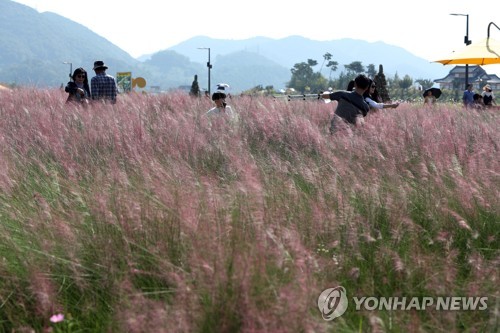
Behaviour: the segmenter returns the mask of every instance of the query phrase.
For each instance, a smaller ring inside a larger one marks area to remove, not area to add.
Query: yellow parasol
[[[490,37],[489,29],[492,24],[496,26],[492,21],[488,27],[488,37],[476,43],[474,43],[465,47],[461,50],[453,53],[447,57],[440,60],[432,61],[444,64],[442,65],[459,64],[472,64],[477,65],[500,64],[500,42]]]

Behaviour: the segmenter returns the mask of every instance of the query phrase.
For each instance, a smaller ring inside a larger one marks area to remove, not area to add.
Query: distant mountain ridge
[[[219,82],[229,82],[233,92],[239,92],[259,85],[266,86],[271,85],[278,89],[283,88],[290,79],[293,65],[314,58],[320,65],[326,52],[332,53],[332,60],[339,62],[339,68],[331,77],[335,77],[344,70],[344,65],[360,60],[364,66],[383,64],[386,75],[390,77],[396,73],[401,77],[407,74],[414,79],[431,79],[445,76],[450,69],[415,56],[401,48],[380,42],[372,43],[360,40],[346,39],[327,41],[314,41],[297,35],[277,40],[265,37],[256,37],[244,40],[221,40],[199,35],[167,49],[135,59],[115,45],[83,26],[59,15],[49,12],[39,13],[30,7],[8,0],[0,0],[0,83],[55,87],[67,82],[70,69],[68,62],[73,70],[77,67],[83,67],[92,74],[92,65],[95,60],[103,60],[109,67],[108,72],[114,76],[116,72],[131,71],[133,76],[146,78],[147,86],[159,86],[163,91],[181,86],[190,86],[197,74],[200,87],[206,88],[208,83],[207,66],[207,50],[200,50],[199,47],[211,47],[211,89]],[[328,70],[323,67],[323,75],[328,76]]]
[[[100,59],[105,53],[108,64],[114,67],[127,67],[141,63],[105,39],[97,35],[87,28],[61,16],[50,12],[40,13],[27,6],[7,0],[0,0],[0,81],[7,83],[13,83],[46,86],[58,86],[63,80],[67,81],[70,67],[62,62],[69,62],[78,67],[85,65],[87,71],[94,60]]]
[[[305,62],[309,59],[315,59],[320,65],[323,60],[323,55],[328,52],[332,54],[332,59],[339,63],[337,74],[344,69],[343,65],[349,64],[355,61],[361,61],[363,65],[374,64],[377,69],[379,64],[383,64],[386,75],[392,76],[397,73],[401,76],[408,74],[415,79],[421,78],[428,79],[441,76],[449,72],[449,68],[443,68],[442,64],[432,63],[414,55],[400,47],[386,44],[382,42],[367,42],[362,40],[348,39],[343,39],[328,41],[316,41],[299,36],[292,36],[277,40],[265,37],[258,37],[242,40],[219,40],[199,35],[168,49],[185,55],[195,62],[206,62],[206,52],[196,49],[210,44],[212,56],[222,55],[241,50],[253,52],[270,59],[290,70],[296,63]]]

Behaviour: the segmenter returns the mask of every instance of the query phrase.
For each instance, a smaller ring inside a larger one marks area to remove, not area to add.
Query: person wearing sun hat
[[[496,103],[494,99],[494,96],[492,92],[491,86],[488,84],[487,84],[483,87],[483,91],[481,94],[483,101],[484,105],[487,107],[491,107],[492,105],[496,105]]]
[[[229,92],[230,87],[229,84],[225,83],[218,83],[216,87],[216,92],[219,92],[225,94],[227,99],[228,98],[231,99],[232,97],[230,93]]]
[[[108,68],[103,61],[95,61],[93,69],[96,75],[91,79],[91,95],[93,100],[99,100],[108,101],[112,103],[112,104],[116,103],[116,98],[118,91],[116,81],[114,77],[106,73],[106,71]]]
[[[216,85],[217,89],[215,89],[219,92],[228,93],[230,87],[229,84],[224,83],[220,83]]]

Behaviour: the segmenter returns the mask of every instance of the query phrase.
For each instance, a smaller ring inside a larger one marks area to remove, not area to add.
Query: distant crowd
[[[384,103],[378,94],[376,82],[363,74],[359,74],[355,79],[349,82],[346,90],[334,91],[328,91],[318,94],[318,98],[330,101],[338,101],[332,120],[331,121],[330,130],[332,134],[343,128],[360,125],[369,112],[373,113],[379,110],[398,107],[400,103]],[[91,78],[89,86],[88,74],[83,67],[77,68],[73,73],[71,81],[67,83],[65,90],[68,94],[67,103],[86,103],[97,100],[115,104],[118,92],[117,84],[114,77],[106,73],[107,67],[103,61],[95,61],[93,69],[96,75]],[[483,109],[497,105],[490,85],[484,85],[482,94],[474,93],[473,84],[469,84],[463,94],[462,100],[465,107]],[[219,83],[217,87],[217,91],[212,94],[211,99],[216,105],[206,112],[206,116],[219,115],[226,115],[233,119],[236,115],[232,107],[226,104],[226,98],[230,96],[228,92],[229,84]],[[433,106],[441,94],[441,89],[432,87],[425,90],[423,96],[425,106]]]
[[[464,91],[462,100],[465,107],[480,109],[490,108],[497,105],[490,85],[488,84],[484,86],[481,94],[474,92],[472,84],[468,84],[467,89]]]
[[[330,130],[332,134],[343,128],[348,128],[352,126],[357,126],[364,123],[364,118],[370,113],[375,113],[382,109],[394,109],[401,105],[397,102],[383,102],[378,92],[376,82],[363,74],[359,74],[355,79],[350,81],[346,90],[334,91],[329,90],[316,96],[325,100],[330,101],[338,101],[331,121]],[[490,85],[484,85],[482,94],[474,93],[472,84],[471,83],[463,93],[463,103],[466,108],[475,108],[482,109],[491,107],[497,105]],[[225,114],[234,117],[235,113],[233,109],[225,103],[226,93],[218,86],[218,91],[212,95],[212,100],[215,102],[216,106],[208,111],[206,115]],[[432,108],[441,94],[441,89],[432,87],[425,90],[423,94],[424,100],[424,105]],[[292,97],[299,97],[302,99],[315,96],[315,94],[310,94],[306,95],[288,95],[288,101]]]

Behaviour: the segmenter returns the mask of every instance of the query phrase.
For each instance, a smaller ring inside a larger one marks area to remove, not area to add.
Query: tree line
[[[339,65],[337,61],[332,60],[332,54],[328,52],[323,55],[323,59],[318,71],[314,69],[319,64],[317,60],[309,59],[305,62],[296,63],[291,70],[291,80],[286,84],[287,92],[292,92],[298,94],[318,93],[327,89],[338,90],[345,90],[349,82],[361,73],[365,74],[376,82],[379,90],[385,90],[385,94],[382,94],[384,101],[389,100],[398,100],[413,101],[423,99],[422,94],[423,90],[432,87],[434,83],[431,79],[414,79],[408,75],[404,75],[401,79],[397,72],[393,77],[385,78],[383,71],[383,66],[379,65],[378,72],[374,64],[363,65],[361,61],[354,61],[349,64],[343,65],[344,69],[339,74],[337,78],[332,78],[332,73],[339,69]],[[254,94],[258,92],[266,94],[273,94],[280,93],[275,91],[273,86],[268,86],[264,87],[260,85],[245,92],[247,94]],[[444,91],[440,100],[449,100],[456,99],[456,93]],[[324,69],[327,69],[328,78],[324,74]]]

